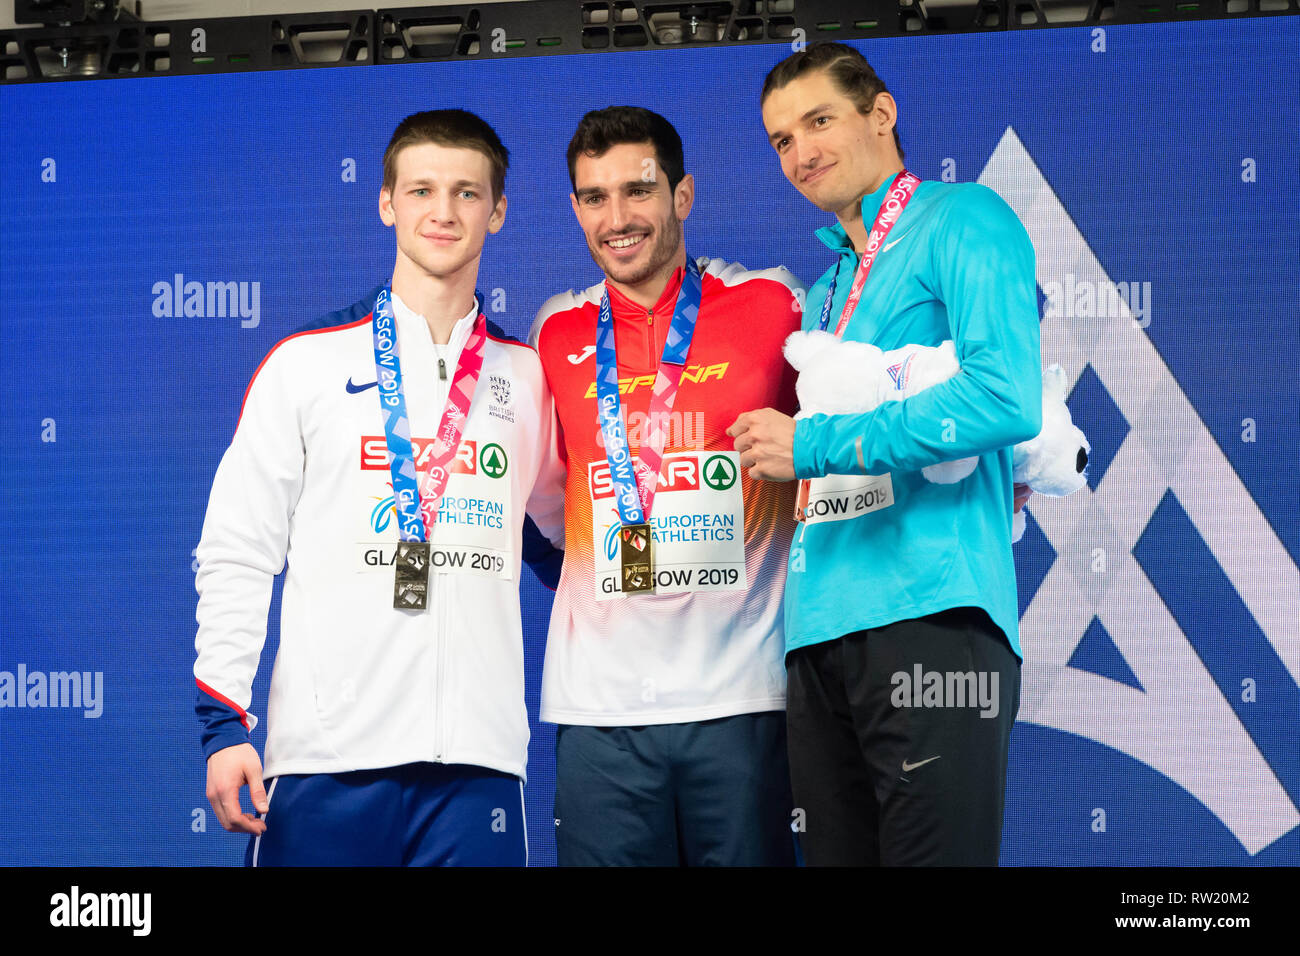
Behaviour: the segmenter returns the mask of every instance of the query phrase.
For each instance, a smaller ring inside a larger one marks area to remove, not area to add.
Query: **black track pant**
[[[996,865],[1000,846],[1009,737],[1019,703],[1019,661],[1000,630],[980,608],[960,608],[860,632],[793,651],[788,656],[788,741],[796,826],[807,865]]]

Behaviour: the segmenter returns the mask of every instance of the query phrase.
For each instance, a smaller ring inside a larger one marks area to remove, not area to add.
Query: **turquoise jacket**
[[[785,607],[787,651],[855,632],[962,606],[983,607],[1020,656],[1016,583],[1011,549],[1012,445],[1035,436],[1041,427],[1041,376],[1038,307],[1033,248],[1024,228],[1008,205],[993,191],[976,183],[952,184],[921,182],[876,260],[844,336],[889,350],[910,344],[931,346],[953,339],[961,370],[955,377],[900,402],[886,402],[869,414],[814,416],[798,421],[794,442],[795,472],[801,479],[833,474],[891,474],[894,505],[850,519],[800,526],[792,546]],[[835,330],[859,260],[838,223],[816,233],[840,258],[809,291],[802,327],[816,329],[832,278],[836,280],[829,330]],[[955,485],[930,484],[920,473],[925,465],[978,455],[976,471]],[[864,223],[873,223],[890,180],[862,201]]]

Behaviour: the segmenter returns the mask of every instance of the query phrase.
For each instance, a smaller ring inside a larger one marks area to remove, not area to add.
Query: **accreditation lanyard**
[[[841,338],[859,302],[869,273],[884,244],[885,240],[911,199],[921,180],[903,168],[896,176],[882,202],[861,257],[844,306],[834,333],[837,338]],[[821,312],[819,330],[828,330],[836,288],[836,276],[833,274]],[[809,498],[811,488],[809,479],[801,479],[796,497],[795,520],[802,521]]]
[[[888,235],[911,199],[921,180],[905,169],[897,174],[883,200],[868,238],[834,334],[837,338],[841,337],[860,299],[869,273]],[[836,286],[836,277],[833,276],[822,308],[819,327],[823,332],[828,328]]]
[[[387,287],[379,293],[373,311],[373,339],[380,405],[383,415],[399,534],[402,541],[425,542],[432,533],[452,463],[457,453],[483,363],[483,353],[486,336],[486,319],[480,311],[460,355],[437,431],[423,469],[416,466],[411,440],[398,353],[396,324],[390,291]]]
[[[669,418],[680,383],[696,324],[702,293],[702,280],[696,261],[688,255],[681,285],[653,388],[648,417],[639,451],[642,474],[638,474],[630,453],[621,411],[614,325],[607,290],[602,296],[597,331],[596,353],[597,377],[596,383],[598,420],[621,521],[626,526],[648,523],[661,465]]]

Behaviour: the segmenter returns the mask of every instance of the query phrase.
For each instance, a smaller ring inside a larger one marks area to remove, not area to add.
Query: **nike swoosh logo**
[[[355,385],[350,377],[345,387],[348,393],[353,394],[361,393],[370,388],[378,385],[377,380],[363,385]]]
[[[882,248],[882,252],[887,251],[908,235],[913,229],[909,229],[905,233],[894,240],[885,244]]]
[[[910,763],[905,760],[902,765],[903,772],[909,772],[934,760],[940,759],[940,756],[935,756],[919,762]]]
[[[596,346],[586,346],[580,353],[570,354],[566,357],[570,363],[576,365],[580,364],[596,352]]]

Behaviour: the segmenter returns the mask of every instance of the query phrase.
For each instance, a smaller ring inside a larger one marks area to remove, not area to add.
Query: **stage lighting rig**
[[[15,22],[21,24],[36,24],[57,29],[139,21],[139,0],[58,0],[14,0]],[[32,51],[41,65],[42,74],[48,76],[93,76],[101,73],[108,46],[108,37],[85,34],[85,30],[76,30],[63,37],[54,37]]]
[[[62,26],[85,23],[106,23],[125,20],[139,20],[140,0],[128,0],[124,3],[119,0],[14,0],[14,15],[16,24],[38,24],[46,26]]]
[[[662,7],[647,5],[643,13],[658,44],[665,45],[687,44],[695,42],[713,42],[723,39],[730,12],[731,3]]]

